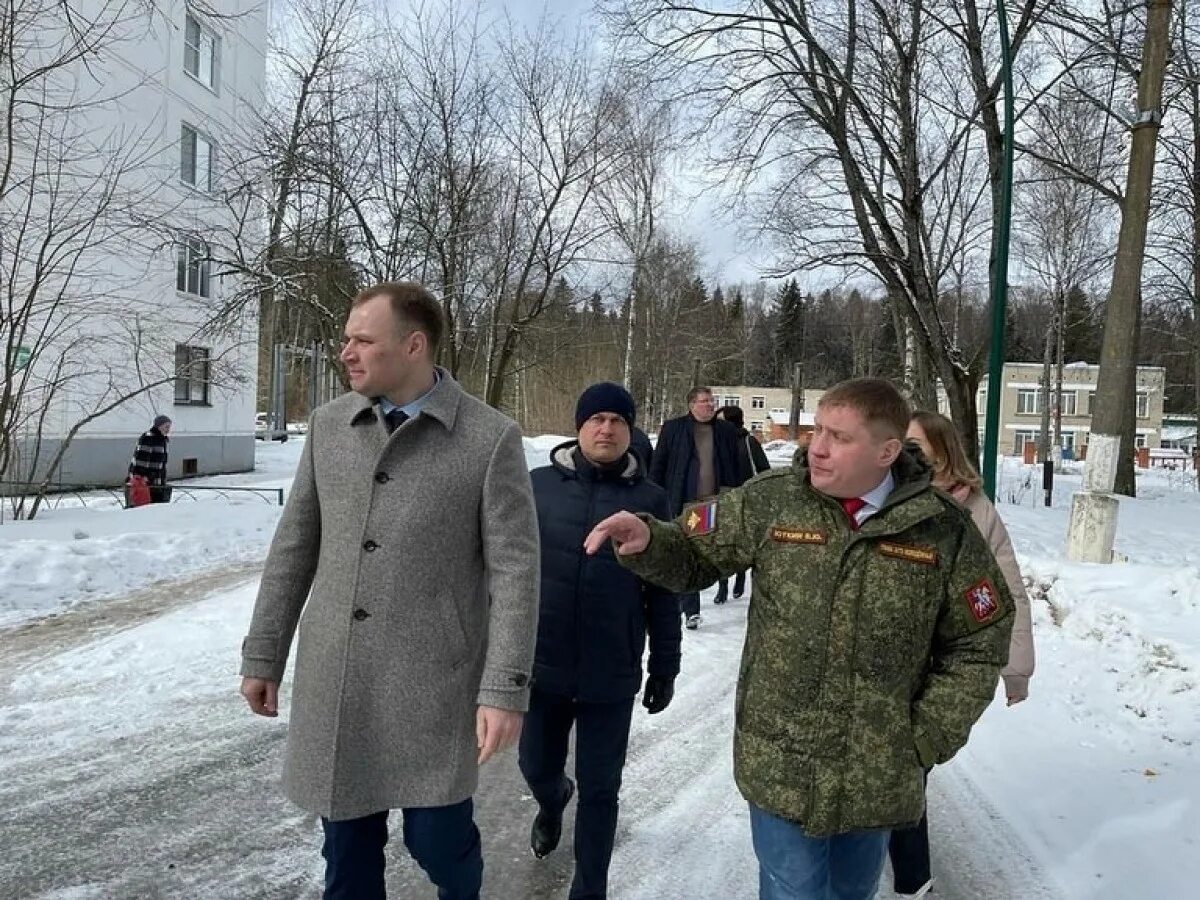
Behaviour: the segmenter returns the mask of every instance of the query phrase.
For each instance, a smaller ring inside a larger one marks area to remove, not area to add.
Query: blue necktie
[[[385,414],[385,421],[390,435],[392,433],[409,418],[408,414],[399,408],[395,408]]]

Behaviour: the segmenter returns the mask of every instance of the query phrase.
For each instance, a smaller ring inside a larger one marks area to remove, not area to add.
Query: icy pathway
[[[0,634],[0,806],[0,897],[45,900],[233,898],[316,898],[321,870],[317,825],[280,798],[277,785],[285,722],[252,718],[235,693],[238,647],[254,597],[253,575],[236,568],[173,586],[144,591],[103,615],[78,610],[48,624]],[[706,602],[703,629],[686,635],[683,672],[673,707],[653,719],[637,707],[610,892],[614,900],[752,899],[758,894],[746,810],[731,781],[730,740],[733,694],[746,604],[715,608]],[[972,900],[1049,897],[1019,841],[993,813],[965,773],[950,767],[934,776],[933,829],[941,899]],[[558,853],[539,863],[526,850],[532,808],[510,756],[485,769],[477,807],[487,855],[487,897],[501,900],[564,898],[570,875],[570,828]],[[391,895],[402,899],[434,896],[395,842],[391,847]]]

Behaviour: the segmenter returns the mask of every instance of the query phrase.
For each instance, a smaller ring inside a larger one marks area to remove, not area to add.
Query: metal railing
[[[57,509],[65,505],[65,500],[72,499],[82,508],[88,508],[88,500],[111,499],[123,505],[125,501],[125,485],[73,484],[53,483],[47,487],[40,506],[51,509]],[[169,483],[165,486],[170,489],[170,496],[167,502],[177,502],[183,499],[197,501],[197,492],[214,492],[219,496],[227,498],[236,493],[247,493],[255,495],[268,504],[284,505],[284,488],[222,485],[192,485],[177,483]],[[32,501],[42,489],[42,485],[38,484],[0,480],[0,524],[4,521],[6,509],[12,502],[21,500]]]

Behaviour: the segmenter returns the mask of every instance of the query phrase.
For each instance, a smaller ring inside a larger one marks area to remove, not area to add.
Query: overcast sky
[[[701,250],[704,263],[704,275],[711,287],[714,279],[724,283],[757,281],[763,268],[770,262],[766,255],[754,250],[726,215],[717,209],[716,198],[701,190],[704,183],[700,178],[692,178],[684,174],[678,181],[677,189],[671,193],[666,224],[668,228],[691,238]],[[543,0],[489,0],[499,8],[506,9],[513,18],[529,27],[536,26],[545,9],[568,26],[585,24],[593,5],[592,0],[553,0],[548,4]],[[701,165],[705,148],[697,148],[696,168]]]

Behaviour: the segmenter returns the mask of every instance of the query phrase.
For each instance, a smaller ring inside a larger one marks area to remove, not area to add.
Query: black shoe
[[[728,593],[725,587],[720,588],[715,596],[713,601],[715,605],[721,605],[726,603],[728,598]]]
[[[530,844],[534,857],[540,859],[545,858],[557,848],[561,838],[563,814],[575,791],[575,783],[567,777],[567,785],[566,796],[560,809],[556,815],[550,813],[543,808],[540,809],[533,822],[530,835]]]
[[[734,600],[741,599],[744,595],[744,589],[739,590],[735,589],[732,595]]]
[[[690,630],[697,630],[702,620],[699,614],[688,615],[685,623],[685,627]]]

